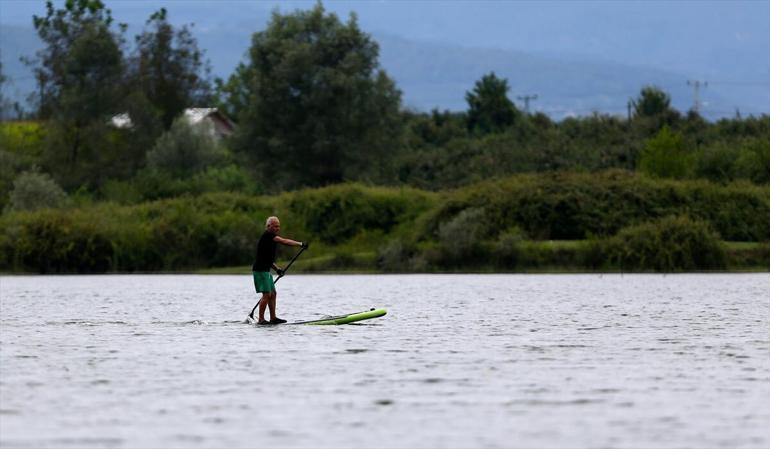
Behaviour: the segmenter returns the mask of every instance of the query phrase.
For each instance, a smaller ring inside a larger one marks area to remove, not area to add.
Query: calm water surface
[[[738,275],[508,275],[286,276],[279,285],[279,315],[292,321],[381,307],[388,308],[388,316],[354,326],[252,326],[242,321],[256,300],[249,276],[133,276],[0,277],[0,444],[3,448],[290,447],[358,448],[509,447],[578,448],[770,448],[770,274]]]

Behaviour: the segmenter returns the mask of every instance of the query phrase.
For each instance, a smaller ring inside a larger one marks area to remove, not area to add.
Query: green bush
[[[400,271],[470,270],[513,270],[566,268],[665,270],[722,268],[726,264],[712,244],[717,239],[712,228],[728,240],[769,241],[770,189],[745,182],[720,185],[702,181],[656,181],[618,171],[596,174],[525,175],[487,182],[438,195],[411,189],[375,188],[352,184],[267,196],[219,192],[126,205],[87,202],[65,209],[44,209],[36,211],[8,211],[0,216],[0,268],[11,271],[73,272],[186,270],[221,266],[248,265],[267,216],[276,214],[283,220],[283,235],[313,242],[311,251],[303,260],[315,270],[346,269]],[[742,253],[728,257],[727,267],[761,264],[765,253]],[[657,239],[669,242],[670,255],[653,246],[646,254],[644,245]],[[553,239],[557,235],[581,235],[574,239]],[[662,255],[657,266],[649,254]],[[580,240],[591,237],[591,245]],[[670,215],[691,217],[669,219]]]
[[[22,215],[20,220],[9,228],[6,232],[2,250],[6,255],[4,259],[7,268],[22,271],[44,273],[82,273],[105,272],[111,270],[114,253],[110,238],[103,233],[99,224],[81,215],[74,216],[57,211],[49,210]]]
[[[32,170],[36,166],[41,165],[42,142],[44,135],[42,127],[37,122],[0,122],[0,210],[5,209],[9,201],[9,194],[13,187],[13,182],[23,172]]]
[[[439,225],[438,234],[439,245],[443,258],[443,264],[450,266],[463,266],[472,265],[480,262],[485,254],[482,242],[487,235],[489,230],[484,210],[480,208],[469,208],[462,211],[451,219]]]
[[[389,272],[401,272],[406,271],[407,264],[411,255],[410,253],[400,239],[391,239],[385,244],[379,247],[377,253],[377,266],[384,271]]]
[[[13,183],[20,173],[30,170],[33,166],[24,157],[0,148],[0,211],[5,209],[10,199],[10,193],[13,188]]]
[[[770,139],[750,139],[742,148],[735,162],[737,174],[740,178],[748,179],[757,184],[766,184],[770,183]]]
[[[727,252],[728,266],[732,269],[742,269],[770,271],[770,243],[751,244],[741,243],[732,243],[727,245]]]
[[[285,195],[283,198],[291,217],[290,221],[296,226],[327,243],[338,244],[349,239],[362,230],[380,230],[387,233],[400,223],[412,220],[427,207],[427,194],[413,189],[399,189],[369,188],[356,184],[343,184],[319,189],[309,189]]]
[[[141,202],[144,198],[140,187],[135,182],[125,181],[121,181],[110,179],[105,182],[100,188],[99,194],[103,200],[115,202],[119,204],[135,204]]]
[[[35,171],[28,171],[20,174],[13,183],[13,188],[10,194],[8,209],[12,211],[21,211],[25,210],[30,211],[45,208],[54,208],[63,206],[66,202],[67,198],[66,194],[62,189],[48,174]]]
[[[447,193],[417,226],[418,237],[423,240],[434,238],[440,224],[449,220],[464,209],[483,207],[490,229],[505,229],[517,226],[530,238],[538,240],[582,240],[593,236],[606,237],[614,235],[622,228],[669,215],[688,214],[694,219],[706,221],[726,240],[743,241],[762,241],[770,239],[770,188],[742,183],[723,185],[700,181],[653,180],[625,171],[614,170],[600,173],[559,173],[543,175],[522,175],[484,182]]]
[[[524,270],[531,269],[548,270],[552,269],[559,270],[565,269],[576,270],[584,270],[590,267],[585,264],[588,252],[586,242],[578,241],[574,242],[566,241],[524,241],[519,244],[517,268]]]
[[[719,182],[726,182],[738,179],[744,179],[759,184],[767,184],[770,180],[770,141],[763,138],[751,138],[736,142],[720,141],[713,145],[704,148],[697,153],[694,168],[696,176]]]
[[[151,169],[142,170],[132,182],[128,184],[120,182],[108,183],[102,188],[102,193],[105,199],[126,203],[125,198],[134,203],[137,196],[144,200],[153,200],[178,197],[185,195],[198,195],[211,192],[238,192],[246,194],[254,194],[261,191],[261,187],[254,181],[246,170],[234,164],[229,164],[222,166],[213,166],[190,176],[182,177],[177,177],[166,171]]]
[[[15,154],[33,158],[39,163],[39,159],[42,154],[46,130],[40,123],[29,121],[15,121],[11,122],[0,122],[0,141],[4,150]]]
[[[665,126],[660,130],[656,136],[646,142],[640,155],[639,166],[641,172],[656,178],[667,178],[682,179],[687,176],[691,165],[690,156],[685,149],[682,135],[671,131],[670,127]]]
[[[154,146],[147,154],[148,168],[168,173],[175,177],[181,177],[188,176],[201,171],[210,166],[222,162],[226,157],[226,152],[218,145],[209,128],[204,124],[190,125],[185,117],[176,119],[169,130],[158,138]]]
[[[231,210],[221,214],[210,216],[210,224],[214,229],[217,236],[216,249],[212,258],[208,263],[214,266],[225,266],[250,265],[253,261],[258,240],[264,229],[263,221],[242,212]]]
[[[522,246],[525,240],[525,236],[519,227],[514,227],[500,234],[493,248],[493,253],[496,265],[501,268],[508,269],[512,269],[517,266],[521,258]]]
[[[605,243],[604,251],[606,260],[612,265],[618,266],[623,270],[650,270],[665,272],[724,269],[726,265],[726,255],[718,236],[706,222],[693,220],[685,216],[673,216],[623,229],[620,233]]]
[[[737,176],[735,164],[739,156],[740,152],[735,148],[721,142],[718,144],[704,148],[696,153],[694,172],[696,177],[708,179],[717,182],[728,182],[734,180]]]

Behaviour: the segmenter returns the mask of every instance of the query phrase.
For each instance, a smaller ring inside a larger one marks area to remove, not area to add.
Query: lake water
[[[278,285],[279,316],[295,321],[377,307],[388,308],[388,316],[352,326],[257,326],[242,323],[256,300],[249,276],[160,275],[0,277],[0,447],[9,448],[287,447],[360,448],[531,448],[770,448],[770,273],[720,275],[357,275],[335,276],[288,275]]]

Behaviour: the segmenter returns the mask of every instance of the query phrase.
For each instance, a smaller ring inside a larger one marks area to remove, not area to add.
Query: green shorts
[[[268,272],[258,272],[254,271],[253,276],[254,284],[256,292],[261,293],[267,293],[272,292],[275,288],[273,279],[272,275]]]

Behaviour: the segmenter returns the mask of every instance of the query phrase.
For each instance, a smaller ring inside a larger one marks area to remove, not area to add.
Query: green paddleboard
[[[387,312],[385,308],[375,309],[373,308],[367,311],[353,313],[349,314],[323,318],[315,320],[287,323],[290,324],[323,325],[338,325],[347,324],[379,317],[384,316]]]

